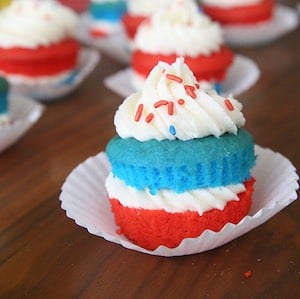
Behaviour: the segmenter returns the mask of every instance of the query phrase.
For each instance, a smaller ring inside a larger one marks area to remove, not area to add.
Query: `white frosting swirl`
[[[263,0],[201,0],[202,4],[209,6],[213,6],[223,8],[227,8],[239,6],[245,6],[254,5],[261,2]]]
[[[231,97],[225,98],[219,95],[214,91],[205,91],[194,87],[197,83],[196,79],[191,71],[185,63],[183,58],[179,58],[171,65],[160,61],[153,69],[146,80],[145,85],[142,91],[135,93],[125,99],[117,111],[114,119],[116,130],[120,137],[125,138],[133,137],[140,141],[144,141],[152,139],[160,140],[167,139],[172,140],[176,139],[185,140],[204,137],[210,135],[218,137],[227,132],[236,134],[239,127],[243,126],[245,122],[244,116],[241,111],[242,107],[241,103]],[[182,82],[180,83],[170,79],[170,74],[178,77]],[[161,104],[157,108],[157,101]]]
[[[146,16],[146,17],[150,16],[161,8],[166,6],[172,3],[175,0],[127,0],[127,6],[128,12],[132,15],[142,16]]]
[[[36,48],[40,46],[46,46],[50,44],[55,43],[63,39],[74,35],[78,22],[78,17],[71,9],[51,0],[38,1],[38,0],[26,0],[21,1],[15,1],[7,8],[0,12],[0,46],[8,48],[15,47]]]
[[[189,56],[194,57],[200,55],[209,55],[213,52],[218,51],[223,43],[222,31],[218,23],[212,21],[206,16],[200,12],[196,4],[192,1],[175,1],[170,7],[163,9],[152,15],[150,22],[147,21],[141,24],[137,31],[134,42],[134,48],[149,53],[158,53],[167,55],[176,53],[179,56]]]
[[[110,198],[118,199],[122,205],[131,208],[138,208],[154,210],[161,209],[171,213],[177,212],[194,211],[198,212],[200,216],[206,211],[213,209],[223,210],[227,203],[232,200],[239,200],[237,194],[245,191],[246,189],[243,184],[229,185],[225,187],[208,188],[202,189],[197,189],[181,193],[177,193],[171,190],[164,189],[160,190],[154,195],[150,193],[148,189],[141,191],[127,185],[121,180],[115,177],[110,173],[105,183],[106,189]]]

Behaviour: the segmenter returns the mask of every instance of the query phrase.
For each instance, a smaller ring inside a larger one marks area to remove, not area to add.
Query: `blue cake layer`
[[[229,134],[225,134],[218,138],[213,136],[185,141],[177,140],[172,141],[168,140],[159,141],[155,140],[150,140],[146,142],[141,142],[133,138],[123,139],[117,136],[110,140],[105,151],[112,166],[112,171],[114,175],[136,189],[141,190],[147,187],[152,194],[156,194],[158,189],[171,189],[179,193],[189,190],[200,188],[223,186],[230,184],[240,183],[250,178],[250,169],[255,165],[254,143],[250,134],[245,129],[240,129],[237,135]]]
[[[7,114],[8,112],[8,96],[9,84],[5,78],[1,77],[0,78],[0,114]]]
[[[8,104],[7,95],[0,94],[0,115],[2,114],[6,114],[8,111]]]
[[[119,1],[117,2],[112,2],[102,3],[92,2],[89,7],[89,12],[92,17],[97,20],[97,19],[101,20],[110,21],[112,22],[119,21],[123,15],[126,11],[126,2],[124,1]]]

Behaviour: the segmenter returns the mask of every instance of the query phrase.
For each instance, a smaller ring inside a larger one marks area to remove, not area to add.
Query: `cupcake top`
[[[238,128],[244,125],[245,119],[241,111],[243,105],[230,96],[226,98],[219,95],[214,91],[205,91],[200,89],[196,79],[191,71],[185,63],[183,58],[177,58],[175,62],[170,65],[161,61],[153,69],[146,80],[143,90],[133,94],[127,97],[116,112],[114,121],[118,135],[122,138],[127,138],[132,137],[140,141],[144,141],[153,139],[160,140],[168,139],[170,140],[179,139],[184,141],[196,138],[200,138],[211,135],[218,137],[226,133],[230,133],[237,134]]]
[[[247,6],[256,4],[261,2],[261,0],[220,0],[202,0],[202,3],[205,5],[219,7],[226,8],[234,6]]]
[[[24,1],[15,1],[9,6],[0,12],[0,47],[15,47],[36,48],[40,46],[46,46],[50,44],[58,42],[63,39],[74,35],[78,22],[78,17],[71,9],[54,1],[48,0],[41,1],[35,0],[28,0]]]
[[[150,0],[152,1],[146,0],[128,0],[127,2],[128,12],[133,15],[144,16],[149,16],[151,15],[158,10],[158,8],[168,5],[174,1],[175,0]]]
[[[175,53],[179,56],[189,56],[194,57],[200,55],[209,55],[213,52],[217,52],[223,43],[223,38],[221,29],[218,23],[211,21],[211,19],[200,12],[197,5],[192,0],[184,1],[176,0],[168,8],[161,9],[150,18],[150,21],[146,21],[142,23],[137,32],[134,42],[134,48],[149,53],[159,53],[165,55],[173,54]]]

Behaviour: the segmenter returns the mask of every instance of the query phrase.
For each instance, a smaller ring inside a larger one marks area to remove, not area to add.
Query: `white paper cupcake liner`
[[[225,43],[231,46],[237,46],[241,47],[263,45],[271,42],[277,39],[291,31],[297,27],[299,21],[297,13],[295,9],[280,5],[277,5],[275,9],[274,14],[273,20],[267,23],[262,24],[258,25],[230,26],[222,26]]]
[[[79,30],[77,33],[77,37],[81,42],[85,44],[96,48],[102,51],[107,55],[120,62],[124,63],[129,64],[131,55],[128,47],[128,43],[123,29],[117,31],[105,37],[97,38],[92,37],[89,33],[89,28],[91,20],[87,14],[83,14],[80,19],[80,23]]]
[[[44,106],[27,97],[19,95],[14,95],[12,92],[9,97],[10,114],[12,119],[12,123],[8,125],[0,127],[0,153],[12,145],[23,136],[30,127],[39,119],[42,114],[44,110]]]
[[[178,247],[172,249],[162,246],[153,251],[149,251],[134,244],[121,235],[116,232],[118,228],[115,223],[114,219],[106,193],[104,182],[110,170],[110,165],[106,157],[106,154],[102,152],[95,156],[89,158],[74,169],[67,178],[62,187],[62,191],[60,195],[61,207],[65,210],[68,217],[75,220],[78,225],[84,227],[92,234],[102,237],[107,240],[121,245],[126,248],[153,255],[164,256],[176,256],[194,254],[213,249],[231,241],[246,233],[265,222],[292,202],[297,199],[298,179],[295,168],[290,161],[279,153],[276,153],[269,149],[262,148],[256,145],[255,150],[258,157],[256,165],[253,170],[253,176],[256,178],[255,189],[253,196],[253,203],[249,214],[241,220],[238,225],[228,224],[219,232],[214,232],[207,230],[198,238],[190,238],[184,239]]]
[[[12,81],[11,88],[12,92],[25,95],[33,98],[37,100],[46,102],[56,100],[70,93],[78,87],[82,82],[93,70],[96,66],[100,58],[100,54],[96,50],[90,49],[81,49],[79,56],[78,62],[77,66],[69,80],[65,82],[47,83],[43,83],[39,82],[35,83],[29,83],[23,82],[13,83]]]
[[[244,92],[256,83],[260,75],[259,69],[255,62],[248,58],[244,56],[240,55],[235,55],[234,60],[232,64],[228,70],[226,77],[222,84],[222,94],[227,95],[232,94],[234,97]],[[104,85],[111,90],[122,97],[126,97],[137,91],[132,84],[131,78],[132,76],[132,72],[131,68],[126,68],[104,79]]]

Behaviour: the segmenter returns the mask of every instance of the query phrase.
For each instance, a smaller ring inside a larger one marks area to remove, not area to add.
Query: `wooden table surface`
[[[288,298],[300,298],[300,202],[296,201],[265,223],[239,238],[217,249],[194,255],[168,258],[149,255],[126,249],[119,245],[93,235],[70,219],[61,208],[59,198],[61,186],[68,175],[79,163],[105,149],[107,142],[115,133],[113,122],[114,112],[123,99],[103,86],[103,79],[126,66],[103,54],[101,60],[93,72],[75,92],[58,101],[46,104],[46,110],[36,125],[18,142],[0,155],[0,298]],[[300,99],[300,47],[299,28],[269,45],[244,49],[234,49],[239,53],[247,56],[257,63],[261,71],[259,82],[252,88],[238,97],[244,107],[243,111],[247,119],[246,128],[253,134],[256,144],[279,152],[292,161],[296,168],[300,169],[299,103]],[[298,1],[285,1],[290,5],[295,5]],[[246,271],[251,271],[251,277],[244,277]]]

